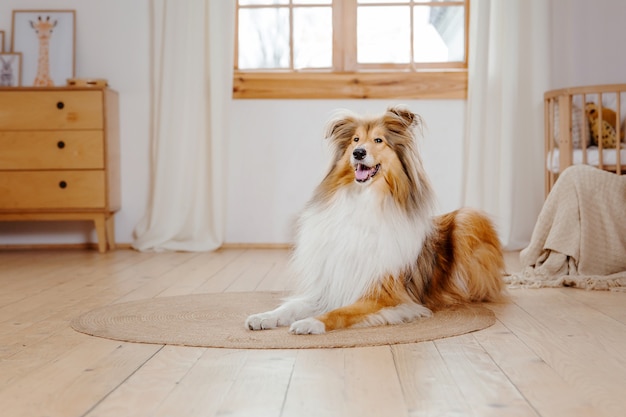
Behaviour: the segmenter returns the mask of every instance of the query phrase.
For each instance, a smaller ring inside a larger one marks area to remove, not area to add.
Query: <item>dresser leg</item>
[[[97,235],[98,243],[98,249],[100,253],[105,253],[107,249],[106,217],[103,213],[102,215],[96,215],[94,218],[94,223]]]
[[[115,215],[111,214],[107,217],[106,222],[106,240],[108,244],[109,249],[111,250],[115,250],[116,246],[115,241],[115,229],[114,216]]]

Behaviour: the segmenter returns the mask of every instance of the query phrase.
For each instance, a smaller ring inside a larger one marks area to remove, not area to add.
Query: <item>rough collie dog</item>
[[[393,324],[430,316],[432,311],[456,304],[483,301],[498,301],[502,298],[504,261],[498,237],[489,219],[476,210],[464,209],[433,218],[434,196],[417,150],[415,129],[422,124],[419,116],[401,107],[391,107],[379,118],[362,118],[352,114],[344,114],[330,121],[326,133],[334,152],[330,169],[299,218],[292,265],[298,281],[295,293],[276,309],[247,317],[246,327],[252,330],[270,329],[279,326],[290,326],[290,332],[296,334],[318,334],[348,327]]]

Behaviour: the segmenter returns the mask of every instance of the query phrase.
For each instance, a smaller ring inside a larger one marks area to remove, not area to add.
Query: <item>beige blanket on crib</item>
[[[545,202],[532,235],[530,245],[520,253],[520,258],[523,268],[521,272],[504,277],[511,287],[549,287],[570,286],[589,289],[612,290],[626,290],[626,175],[620,176],[587,166],[573,166],[563,172]]]

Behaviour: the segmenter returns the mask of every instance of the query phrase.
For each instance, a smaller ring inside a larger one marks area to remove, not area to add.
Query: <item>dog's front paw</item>
[[[325,325],[320,321],[313,317],[297,321],[292,324],[289,331],[290,333],[299,335],[304,334],[321,334],[325,333]]]
[[[279,318],[277,315],[271,312],[266,312],[252,315],[247,318],[245,324],[246,328],[250,330],[263,330],[276,328],[278,326]]]

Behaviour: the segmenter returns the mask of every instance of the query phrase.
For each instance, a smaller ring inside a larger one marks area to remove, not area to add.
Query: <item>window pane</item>
[[[410,0],[358,0],[358,3],[362,4],[375,3],[409,3]]]
[[[290,53],[289,48],[289,10],[284,8],[262,8],[258,9],[239,9],[239,45],[238,64],[240,69],[266,68],[289,68]]]
[[[319,4],[330,5],[332,2],[332,0],[293,0],[293,4],[303,4],[310,5],[314,4],[315,5]]]
[[[357,0],[357,3],[361,4],[384,3],[407,3],[412,0]],[[439,2],[442,0],[415,0],[412,2],[417,3],[432,3]],[[460,0],[453,0],[451,1],[456,1],[458,2]]]
[[[370,7],[359,7],[357,13],[357,62],[362,63],[409,63],[410,59],[410,10],[408,6],[372,6]]]
[[[267,5],[284,4],[288,4],[290,0],[239,0],[239,5],[245,6],[246,5]]]
[[[414,61],[419,63],[438,62],[461,62],[465,60],[465,25],[464,6],[437,7],[417,6],[414,10]]]
[[[332,65],[332,9],[328,7],[302,8],[294,8],[294,68],[330,68]]]

